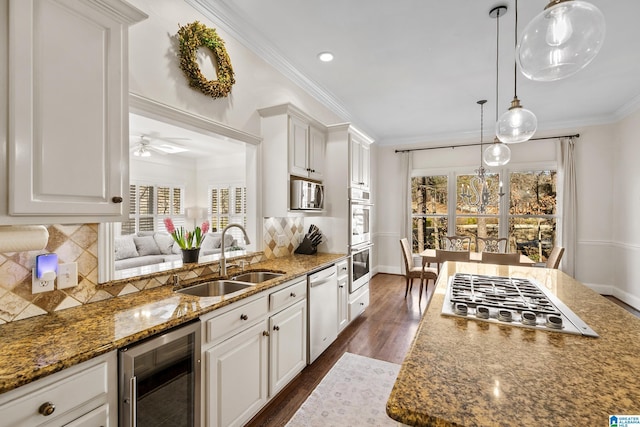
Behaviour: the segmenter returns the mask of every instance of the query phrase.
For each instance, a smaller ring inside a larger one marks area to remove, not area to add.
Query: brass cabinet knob
[[[262,335],[266,337],[268,337],[270,335],[268,331],[263,331]]]
[[[116,196],[112,197],[112,202],[115,203],[121,203],[123,202],[123,198],[119,196]]]
[[[54,413],[55,409],[55,405],[53,403],[49,402],[44,402],[39,408],[39,413],[45,416],[48,416]]]

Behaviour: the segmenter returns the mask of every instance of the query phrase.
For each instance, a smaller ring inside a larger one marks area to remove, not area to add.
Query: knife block
[[[299,254],[312,255],[317,253],[317,247],[313,245],[310,239],[309,239],[305,236],[303,240],[300,245],[299,245],[295,251],[295,253]]]

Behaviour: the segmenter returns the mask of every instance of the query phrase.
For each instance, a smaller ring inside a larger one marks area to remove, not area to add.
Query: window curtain
[[[401,216],[402,220],[400,221],[401,227],[400,234],[400,238],[406,237],[409,242],[409,246],[412,247],[411,218],[411,180],[412,158],[412,152],[401,152],[401,174],[402,178],[401,199]],[[404,267],[404,263],[401,259],[401,270],[405,275]]]
[[[559,174],[562,180],[562,223],[560,233],[561,244],[565,249],[561,264],[561,270],[573,277],[575,274],[575,266],[577,239],[577,187],[575,161],[575,143],[574,138],[562,138],[559,143]]]

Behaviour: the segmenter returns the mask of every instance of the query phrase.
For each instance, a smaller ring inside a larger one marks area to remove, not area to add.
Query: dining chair
[[[506,253],[508,238],[481,237],[476,237],[476,252]]]
[[[466,250],[461,251],[457,251],[445,250],[436,249],[437,271],[439,275],[441,263],[442,264],[447,261],[470,262],[470,252]]]
[[[405,277],[406,281],[405,298],[407,297],[408,293],[412,288],[413,280],[417,278],[420,279],[420,283],[419,302],[421,299],[423,281],[426,281],[426,285],[428,286],[429,279],[435,281],[437,278],[437,271],[433,268],[422,266],[415,266],[413,262],[413,258],[407,237],[399,240],[400,241],[405,267]]]
[[[482,263],[502,265],[520,265],[520,253],[504,253],[486,252],[482,252]]]
[[[452,236],[445,236],[446,242],[446,246],[445,250],[452,251],[469,251],[471,246],[471,236],[464,236],[454,235]]]
[[[553,269],[558,269],[561,260],[565,249],[566,248],[562,247],[554,246],[546,262],[545,267]]]

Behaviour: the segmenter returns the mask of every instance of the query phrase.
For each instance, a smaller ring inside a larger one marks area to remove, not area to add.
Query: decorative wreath
[[[179,52],[180,66],[189,81],[189,86],[198,89],[204,93],[215,98],[226,97],[229,93],[235,81],[234,75],[230,59],[225,49],[223,40],[219,37],[214,29],[209,28],[197,21],[193,23],[180,27],[177,34],[179,42]],[[201,47],[208,47],[213,53],[217,63],[217,80],[207,80],[201,71],[197,61],[197,50]]]

